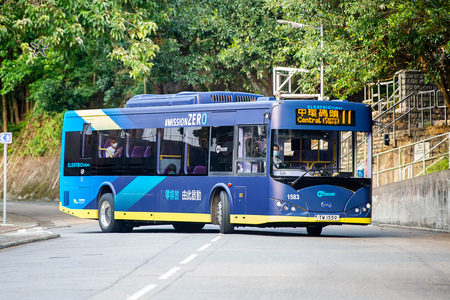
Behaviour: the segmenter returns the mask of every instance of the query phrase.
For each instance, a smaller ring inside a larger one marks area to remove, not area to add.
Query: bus
[[[178,231],[200,231],[206,223],[218,225],[222,234],[232,233],[235,227],[305,227],[309,235],[320,235],[324,226],[345,224],[364,225],[371,224],[372,186],[371,178],[372,132],[371,108],[367,105],[340,100],[325,101],[313,100],[280,100],[255,94],[232,92],[183,92],[178,94],[156,95],[138,95],[128,101],[125,108],[83,110],[67,111],[64,117],[61,152],[60,185],[60,210],[80,218],[97,219],[102,232],[126,232],[143,225],[170,224]]]

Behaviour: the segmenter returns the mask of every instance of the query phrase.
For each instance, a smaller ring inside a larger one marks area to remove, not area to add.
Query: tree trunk
[[[257,76],[257,75],[250,74],[248,77],[249,80],[254,89],[259,93],[263,94],[265,96],[271,96],[270,91],[271,91],[271,87],[269,83],[267,82],[263,82],[263,81],[258,79]]]
[[[13,105],[13,110],[15,122],[15,124],[19,124],[20,122],[20,116],[17,100],[13,98],[12,100],[13,102],[12,107]]]
[[[155,93],[158,94],[162,94],[164,93],[163,86],[162,84],[156,83],[154,85]]]
[[[25,114],[28,114],[30,110],[31,104],[31,100],[28,99],[29,95],[28,85],[26,85],[25,88],[25,98],[26,106],[26,110]]]
[[[449,89],[444,89],[440,88],[441,91],[444,97],[445,102],[448,109],[450,109],[450,94],[448,90]]]
[[[9,97],[10,99],[7,103],[9,107],[9,116],[10,120],[9,120],[11,124],[14,124],[14,120],[13,105],[11,99],[13,97]]]
[[[450,110],[450,94],[449,89],[447,86],[445,78],[444,79],[442,75],[441,76],[440,80],[438,80],[437,79],[436,84],[441,92],[442,92],[447,108],[449,108]]]
[[[2,101],[3,119],[3,132],[7,132],[8,131],[7,120],[7,109],[6,100],[6,96],[4,93],[2,96]]]

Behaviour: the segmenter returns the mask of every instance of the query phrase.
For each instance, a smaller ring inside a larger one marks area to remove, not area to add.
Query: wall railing
[[[373,155],[373,172],[374,186],[379,186],[383,184],[399,181],[423,175],[432,168],[437,166],[440,163],[444,165],[448,164],[450,153],[450,133],[445,133],[417,142],[379,153]]]

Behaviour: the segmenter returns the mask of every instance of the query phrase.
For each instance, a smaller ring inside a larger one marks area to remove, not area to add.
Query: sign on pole
[[[1,133],[0,134],[0,142],[5,145],[4,146],[4,186],[3,207],[3,225],[6,225],[6,205],[7,185],[7,144],[13,143],[12,142],[12,133],[8,132],[3,132]]]

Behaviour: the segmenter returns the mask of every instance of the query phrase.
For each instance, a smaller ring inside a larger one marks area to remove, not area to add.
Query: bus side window
[[[78,168],[67,167],[72,165],[72,163],[80,162],[81,152],[81,145],[83,134],[80,130],[75,132],[65,132],[64,166],[64,176],[76,176],[80,175]]]
[[[99,158],[121,158],[123,155],[124,141],[125,139],[121,137],[121,130],[110,130],[108,131],[103,131],[99,132]]]
[[[220,127],[212,127],[211,130],[210,153],[210,171],[215,172],[231,172],[232,170],[233,153],[234,141],[234,126],[222,126]]]
[[[238,129],[238,136],[239,142],[238,142],[237,165],[237,169],[236,169],[238,173],[265,173],[265,165],[264,165],[267,148],[267,139],[265,134],[262,125],[256,125],[254,126],[240,126]]]
[[[105,130],[99,131],[97,133],[98,140],[96,142],[96,149],[97,156],[95,165],[94,170],[95,168],[96,175],[123,175],[123,166],[124,148],[126,139],[124,135],[122,135],[122,130]]]
[[[208,157],[209,129],[209,127],[186,127],[185,130],[185,150],[186,148],[185,157],[185,166],[184,173],[190,175],[188,174],[197,175],[207,175]]]
[[[180,174],[181,170],[182,162],[183,144],[183,128],[165,128],[163,129],[159,129],[159,137],[158,154],[159,156],[157,164],[158,174],[168,174],[168,170],[167,168],[170,164],[174,164],[177,170],[175,174]]]
[[[124,140],[125,138],[124,155],[124,175],[151,175],[155,174],[156,168],[155,169],[156,157],[156,146],[157,130],[154,128],[145,128],[141,129],[129,129],[123,132]]]

